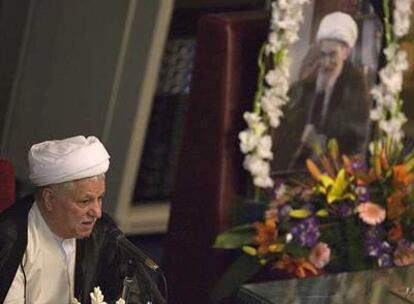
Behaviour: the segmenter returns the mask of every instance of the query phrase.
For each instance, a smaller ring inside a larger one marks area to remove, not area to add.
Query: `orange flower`
[[[399,218],[399,216],[405,212],[405,208],[402,198],[403,200],[404,194],[400,191],[396,191],[390,195],[387,199],[387,215],[389,219],[393,220]]]
[[[285,271],[290,274],[292,274],[296,277],[301,278],[314,275],[318,275],[319,273],[318,269],[316,269],[314,265],[305,258],[299,258],[295,259],[285,254],[282,258],[274,263],[272,268]]]
[[[380,156],[381,165],[384,170],[388,170],[389,168],[389,164],[388,159],[385,153],[385,150],[382,150]]]
[[[393,183],[395,186],[402,185],[407,185],[412,181],[414,176],[410,173],[407,170],[406,166],[403,164],[399,165],[397,165],[393,167]]]
[[[403,232],[402,227],[400,223],[396,221],[395,223],[394,221],[394,226],[388,231],[387,238],[390,241],[398,241],[402,239]]]
[[[318,181],[319,181],[319,179],[322,174],[321,172],[315,163],[311,159],[307,159],[306,161],[306,165],[313,178]]]
[[[376,174],[374,169],[372,167],[368,172],[368,174],[358,175],[357,180],[357,184],[360,185],[367,185],[377,180],[378,178]]]
[[[275,242],[278,235],[276,219],[272,218],[268,218],[263,225],[263,223],[257,222],[253,223],[253,226],[256,230],[257,235],[253,237],[253,242],[259,246],[257,250],[259,256],[263,256],[269,252],[269,246]]]
[[[342,160],[345,171],[350,175],[354,175],[354,171],[352,167],[352,163],[348,156],[344,155],[342,155]]]

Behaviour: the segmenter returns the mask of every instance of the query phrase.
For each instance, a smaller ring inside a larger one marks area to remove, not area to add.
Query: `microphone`
[[[125,236],[119,229],[114,229],[111,233],[111,234],[114,238],[116,243],[119,247],[123,249],[129,254],[133,256],[140,262],[146,265],[147,267],[156,272],[159,271],[160,267],[151,259],[146,255],[131,242]]]
[[[121,298],[124,299],[125,303],[129,303],[129,298],[131,286],[133,285],[133,279],[134,273],[135,263],[133,260],[129,260],[128,263],[127,272],[123,282],[123,287],[121,295]]]

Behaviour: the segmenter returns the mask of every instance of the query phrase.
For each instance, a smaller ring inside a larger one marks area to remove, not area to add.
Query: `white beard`
[[[316,85],[316,91],[317,93],[324,92],[326,93],[331,91],[333,88],[340,73],[340,70],[339,73],[335,70],[331,72],[319,71],[317,76]]]
[[[324,93],[323,108],[319,109],[322,113],[321,119],[324,121],[326,118],[333,88],[339,76],[342,71],[343,66],[342,65],[332,71],[324,71],[320,70],[318,73],[316,83],[316,93]]]

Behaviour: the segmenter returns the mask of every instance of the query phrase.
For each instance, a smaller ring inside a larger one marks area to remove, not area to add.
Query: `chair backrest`
[[[15,200],[15,182],[14,169],[12,164],[10,161],[0,158],[0,212],[10,206]]]
[[[242,167],[243,157],[239,150],[238,133],[246,127],[242,117],[244,111],[250,110],[256,87],[257,69],[257,58],[261,46],[267,37],[268,19],[265,12],[239,12],[237,13],[213,14],[206,15],[201,18],[198,25],[195,63],[183,141],[179,158],[175,189],[172,199],[169,225],[165,245],[163,266],[169,283],[170,297],[171,303],[208,303],[211,289],[229,261],[227,256],[211,247],[218,233],[229,227],[231,210],[238,196],[245,194],[247,175]]]

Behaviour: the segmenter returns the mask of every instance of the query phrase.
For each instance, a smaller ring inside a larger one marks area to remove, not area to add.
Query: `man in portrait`
[[[284,115],[279,128],[274,131],[273,138],[273,146],[274,158],[272,166],[273,171],[281,171],[304,168],[304,160],[312,155],[312,147],[317,145],[326,150],[327,142],[332,138],[337,138],[341,153],[350,154],[363,153],[367,146],[367,139],[369,132],[369,114],[370,102],[366,78],[360,69],[354,66],[350,60],[350,54],[357,40],[358,34],[357,24],[350,15],[340,12],[335,12],[325,16],[321,21],[316,36],[316,45],[310,48],[302,63],[300,79],[290,88],[290,101],[284,109]]]

